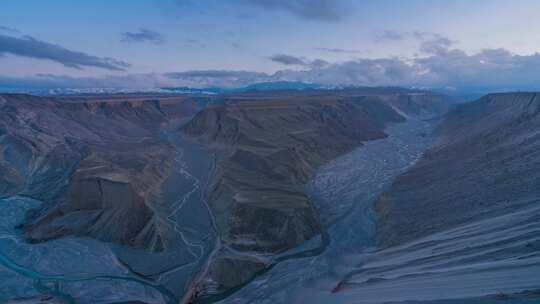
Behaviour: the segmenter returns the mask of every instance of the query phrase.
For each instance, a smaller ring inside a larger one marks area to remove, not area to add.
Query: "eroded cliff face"
[[[321,233],[322,229],[318,217],[318,212],[309,201],[304,191],[304,185],[320,165],[359,146],[364,142],[385,137],[384,128],[389,123],[397,123],[405,121],[407,115],[419,115],[424,112],[445,111],[445,104],[437,96],[422,94],[414,95],[388,94],[366,96],[348,95],[296,96],[269,98],[258,98],[253,96],[232,98],[222,105],[210,106],[195,116],[193,120],[182,129],[183,133],[212,150],[218,155],[217,170],[209,195],[209,199],[221,236],[222,243],[198,289],[199,296],[219,293],[233,286],[237,286],[249,280],[254,274],[272,263],[272,256],[293,247]],[[244,268],[244,272],[238,272],[237,268]]]
[[[28,240],[38,242],[67,235],[89,236],[100,240],[158,251],[163,249],[163,245],[155,227],[154,214],[150,205],[159,196],[159,187],[168,175],[175,152],[169,144],[159,139],[159,130],[163,125],[193,114],[199,108],[193,101],[167,97],[113,96],[108,99],[99,97],[43,98],[24,95],[3,95],[0,105],[0,171],[5,173],[0,180],[0,196],[21,195],[31,197],[45,202],[41,209],[31,211],[21,226]]]
[[[398,178],[390,189],[381,197],[376,205],[380,221],[380,237],[382,244],[386,246],[400,243],[462,224],[518,210],[534,203],[540,194],[538,186],[540,182],[540,158],[538,152],[540,148],[540,137],[537,131],[540,127],[540,99],[536,93],[509,93],[488,95],[477,101],[459,106],[448,114],[436,132],[436,140],[420,161],[410,170]]]
[[[163,250],[164,246],[151,205],[159,199],[159,187],[169,173],[174,152],[171,147],[164,145],[128,146],[126,150],[117,150],[93,151],[79,161],[71,175],[66,191],[62,192],[56,203],[34,215],[29,216],[23,227],[27,238],[31,241],[42,241],[67,235],[89,236],[99,240],[157,251]]]
[[[354,102],[343,102],[330,99],[300,99],[283,101],[255,101],[208,107],[199,114],[182,131],[209,147],[219,151],[219,171],[211,195],[212,206],[217,212],[219,224],[230,246],[240,250],[253,250],[265,252],[278,252],[298,244],[319,233],[316,211],[311,207],[303,190],[303,185],[316,168],[324,162],[350,150],[365,141],[384,137],[383,128],[386,121],[398,122],[404,119],[388,107],[381,105],[381,118],[377,117],[376,106],[370,104],[365,106]]]

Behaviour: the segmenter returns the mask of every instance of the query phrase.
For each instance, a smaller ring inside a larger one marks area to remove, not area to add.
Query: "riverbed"
[[[25,197],[16,196],[0,200],[0,303],[15,299],[21,300],[42,295],[50,295],[62,303],[116,303],[134,301],[138,303],[177,303],[185,293],[194,277],[198,274],[215,245],[216,234],[205,197],[208,180],[212,173],[213,160],[210,155],[184,139],[174,129],[164,132],[164,138],[177,149],[171,175],[164,184],[160,199],[149,204],[155,213],[166,246],[165,250],[158,252],[130,248],[83,237],[67,237],[36,244],[26,243],[20,232],[14,228],[21,221],[28,210],[39,207],[42,202]]]
[[[317,294],[329,292],[348,271],[348,266],[357,255],[370,250],[374,244],[375,226],[373,210],[373,201],[391,182],[396,176],[403,172],[417,161],[432,140],[429,136],[433,127],[432,123],[426,120],[410,118],[407,122],[389,125],[385,131],[389,136],[379,140],[366,142],[362,146],[347,154],[334,160],[323,166],[306,186],[306,191],[319,211],[322,223],[328,234],[328,244],[320,255],[282,261],[221,303],[306,303],[307,297],[317,299]],[[321,241],[319,237],[301,245],[308,248]]]

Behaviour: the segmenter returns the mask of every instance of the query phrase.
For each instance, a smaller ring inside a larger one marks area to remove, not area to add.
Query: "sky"
[[[477,0],[473,1],[457,0],[379,0],[375,1],[335,0],[96,0],[89,1],[51,0],[2,0],[0,12],[0,87],[73,88],[109,87],[143,89],[166,86],[219,87],[238,87],[257,82],[278,81],[301,81],[333,86],[397,86],[435,88],[463,91],[534,89],[540,87],[540,35],[539,0]]]

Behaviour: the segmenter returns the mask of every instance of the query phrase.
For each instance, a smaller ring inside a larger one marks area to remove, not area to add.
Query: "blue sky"
[[[535,54],[540,48],[540,19],[536,16],[540,9],[540,1],[464,0],[353,1],[347,0],[159,0],[74,1],[4,0],[0,12],[0,86],[19,85],[88,87],[109,84],[113,86],[209,85],[236,86],[258,81],[293,80],[316,82],[332,85],[391,85],[441,87],[487,87],[495,89],[531,87],[539,80],[540,61]],[[216,70],[229,72],[216,74]]]

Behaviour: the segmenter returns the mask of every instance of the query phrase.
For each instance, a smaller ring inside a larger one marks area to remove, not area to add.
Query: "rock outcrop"
[[[219,153],[219,170],[211,196],[211,201],[224,236],[235,249],[275,252],[292,247],[319,233],[316,211],[311,207],[303,190],[303,185],[316,168],[324,162],[348,151],[365,141],[384,137],[384,122],[398,122],[404,119],[388,106],[348,102],[322,98],[318,99],[309,99],[243,102],[208,107],[200,113],[183,129],[184,133]]]
[[[23,226],[27,238],[32,241],[41,241],[66,235],[89,236],[103,241],[160,251],[164,246],[157,229],[153,211],[150,204],[158,200],[159,187],[170,171],[173,152],[171,147],[164,145],[148,145],[144,147],[126,147],[129,151],[108,150],[104,151],[94,151],[79,161],[71,175],[67,190],[51,208],[38,212],[39,216],[31,216]]]
[[[359,146],[364,142],[385,137],[384,128],[389,123],[398,123],[404,121],[408,115],[420,115],[425,112],[442,112],[447,108],[440,96],[428,94],[400,94],[360,95],[353,92],[344,91],[337,94],[302,95],[297,92],[293,95],[278,94],[273,98],[255,93],[232,96],[223,104],[210,106],[199,113],[181,130],[184,134],[218,154],[217,173],[208,197],[221,235],[223,247],[209,268],[205,281],[200,287],[199,295],[214,294],[242,284],[267,264],[270,260],[257,258],[263,256],[268,258],[293,247],[321,233],[318,211],[313,207],[304,191],[304,184],[320,165]],[[239,273],[237,268],[246,268],[245,272]]]
[[[89,236],[100,240],[160,251],[163,246],[154,226],[154,213],[149,204],[159,193],[159,186],[167,176],[174,156],[174,151],[169,144],[159,139],[159,132],[162,126],[192,115],[199,108],[197,103],[185,97],[120,95],[116,96],[57,97],[49,98],[24,95],[3,95],[0,107],[0,172],[4,173],[0,179],[0,196],[21,195],[44,201],[42,208],[30,212],[21,227],[29,241],[38,242],[67,235]]]

